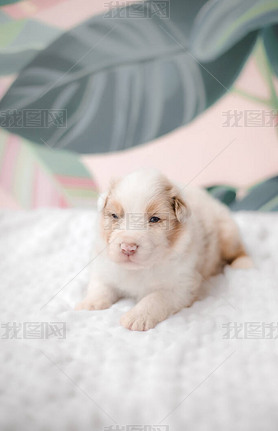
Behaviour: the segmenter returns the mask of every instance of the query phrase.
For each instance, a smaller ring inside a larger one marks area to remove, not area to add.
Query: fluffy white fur
[[[172,314],[190,305],[196,299],[201,282],[212,275],[218,273],[227,262],[235,267],[244,268],[252,266],[252,261],[246,254],[239,235],[238,229],[227,208],[200,189],[185,187],[183,191],[155,170],[139,170],[112,184],[110,190],[99,198],[99,232],[97,244],[93,257],[93,267],[87,295],[83,301],[77,305],[76,309],[98,310],[108,308],[122,297],[132,297],[137,301],[136,305],[121,317],[120,324],[131,330],[148,330]]]

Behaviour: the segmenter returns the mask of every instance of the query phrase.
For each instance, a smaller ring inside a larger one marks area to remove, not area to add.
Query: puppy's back
[[[204,190],[196,187],[186,187],[183,192],[192,214],[193,223],[195,228],[195,234],[198,238],[200,259],[199,265],[199,270],[205,279],[206,278],[219,272],[225,264],[230,264],[234,267],[243,268],[248,268],[253,266],[252,261],[247,254],[240,235],[239,229],[235,222],[229,209],[223,204],[215,199]]]

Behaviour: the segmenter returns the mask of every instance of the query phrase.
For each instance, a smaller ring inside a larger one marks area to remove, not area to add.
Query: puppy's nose
[[[138,247],[135,243],[130,243],[122,242],[120,245],[122,253],[128,256],[131,255],[135,254]]]

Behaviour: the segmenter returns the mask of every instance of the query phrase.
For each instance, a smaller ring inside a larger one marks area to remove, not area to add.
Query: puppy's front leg
[[[119,297],[118,293],[111,287],[99,281],[93,280],[90,285],[86,296],[83,301],[77,304],[75,308],[77,310],[83,310],[81,309],[90,310],[98,310],[107,309],[117,301],[118,301]]]
[[[158,290],[149,294],[143,298],[129,311],[122,316],[120,320],[121,325],[131,330],[140,331],[145,331],[155,327],[160,322],[164,320],[169,316],[179,311],[186,306],[191,305],[193,300],[191,295],[184,297],[181,293],[174,290]]]

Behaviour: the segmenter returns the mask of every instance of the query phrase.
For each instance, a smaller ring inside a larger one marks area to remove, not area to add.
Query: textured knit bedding
[[[0,232],[1,346],[0,430],[56,431],[123,430],[149,431],[158,430],[181,431],[278,430],[278,214],[239,213],[235,215],[248,249],[258,268],[246,271],[226,268],[224,273],[204,284],[200,300],[147,332],[130,332],[119,325],[119,317],[132,306],[132,300],[122,300],[110,309],[102,311],[73,311],[74,305],[84,295],[88,278],[94,232],[95,214],[91,211],[69,210],[41,210],[30,212],[2,212],[0,216]]]

